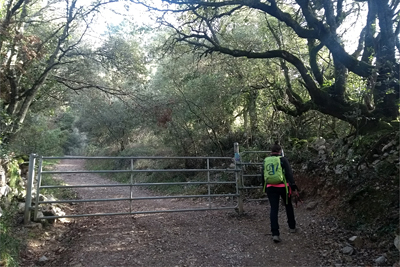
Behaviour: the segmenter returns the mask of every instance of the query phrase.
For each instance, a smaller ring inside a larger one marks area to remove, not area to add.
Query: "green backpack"
[[[279,184],[283,183],[285,185],[286,191],[286,198],[288,195],[288,189],[286,180],[284,172],[281,165],[281,159],[280,161],[281,156],[273,156],[265,158],[264,163],[264,180],[265,178],[264,186],[264,193],[267,184]]]
[[[281,162],[280,158],[282,157],[280,156],[273,156],[265,158],[264,163],[264,178],[266,183],[271,184],[277,184],[284,183],[286,179],[282,169]]]

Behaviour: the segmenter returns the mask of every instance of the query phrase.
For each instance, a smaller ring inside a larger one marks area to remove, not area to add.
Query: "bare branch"
[[[295,21],[289,13],[283,12],[278,8],[275,1],[270,1],[271,5],[257,1],[245,0],[247,1],[233,1],[209,2],[204,2],[200,0],[183,1],[179,0],[168,0],[167,3],[181,5],[185,5],[184,10],[192,10],[192,8],[197,9],[201,7],[214,7],[214,8],[230,6],[244,6],[262,11],[278,19],[294,30],[297,35],[302,38],[318,39],[334,54],[335,54],[344,66],[354,73],[363,77],[367,77],[373,72],[373,67],[365,62],[359,61],[346,52],[338,40],[335,32],[332,32],[324,26],[322,22],[318,20],[310,10],[308,6],[308,0],[295,0],[301,8],[311,30],[303,28],[297,21]]]
[[[218,45],[220,44],[215,32],[215,30],[213,28],[209,19],[205,17],[200,15],[197,11],[193,11],[194,14],[198,17],[202,19],[206,24],[212,35],[214,42]]]
[[[119,96],[127,95],[127,93],[120,89],[117,89],[98,85],[98,84],[89,83],[85,81],[73,80],[58,76],[54,76],[57,82],[74,91],[79,91],[87,89],[97,89],[108,94]]]
[[[325,8],[325,13],[328,25],[330,26],[330,32],[333,32],[331,33],[336,34],[337,26],[337,17],[335,17],[334,12],[333,4],[332,4],[331,0],[323,0],[324,10]]]
[[[336,7],[337,11],[336,18],[336,23],[340,25],[343,20],[343,1],[345,0],[338,0],[337,3],[337,9]]]
[[[396,46],[399,53],[400,53],[400,36],[399,38],[400,32],[400,21],[397,21],[397,25],[394,33],[396,37]]]
[[[318,52],[322,49],[323,45],[322,43],[321,43],[316,46],[315,45],[315,40],[311,39],[308,40],[309,53],[310,57],[309,62],[310,60],[310,66],[315,78],[316,78],[317,82],[321,85],[323,84],[323,76],[321,72],[317,63],[317,58]]]
[[[360,34],[358,45],[357,49],[356,50],[352,55],[354,58],[358,58],[363,50],[366,34],[367,30],[367,26],[365,26],[362,30]]]
[[[313,109],[314,109],[314,103],[311,101],[307,101],[307,102],[301,105],[298,106],[297,105],[295,110],[291,109],[280,104],[276,102],[275,105],[276,109],[294,117],[296,117],[300,116],[305,113]]]

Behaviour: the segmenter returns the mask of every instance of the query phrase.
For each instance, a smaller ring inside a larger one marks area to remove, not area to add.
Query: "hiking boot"
[[[289,229],[289,232],[292,233],[296,233],[296,228],[292,229]]]
[[[273,236],[273,241],[276,243],[281,242],[281,240],[279,236]]]

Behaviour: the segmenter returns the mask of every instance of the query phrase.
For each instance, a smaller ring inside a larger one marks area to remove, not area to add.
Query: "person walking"
[[[266,191],[270,204],[270,218],[272,238],[275,243],[281,242],[280,236],[278,219],[279,203],[281,197],[285,205],[288,227],[289,225],[289,233],[296,233],[296,224],[293,206],[291,200],[292,192],[297,191],[298,189],[295,183],[291,167],[287,159],[282,154],[282,147],[276,142],[271,148],[271,155],[265,158],[263,164],[261,177],[264,184],[264,192]]]

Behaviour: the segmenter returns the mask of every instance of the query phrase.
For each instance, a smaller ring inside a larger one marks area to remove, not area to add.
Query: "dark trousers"
[[[296,229],[296,223],[294,214],[294,210],[292,204],[290,195],[288,198],[288,202],[286,205],[286,191],[285,187],[271,187],[266,188],[267,195],[270,203],[271,208],[270,213],[271,231],[273,236],[277,235],[279,236],[278,212],[279,210],[279,201],[281,197],[285,205],[287,217],[287,222],[290,229]]]

